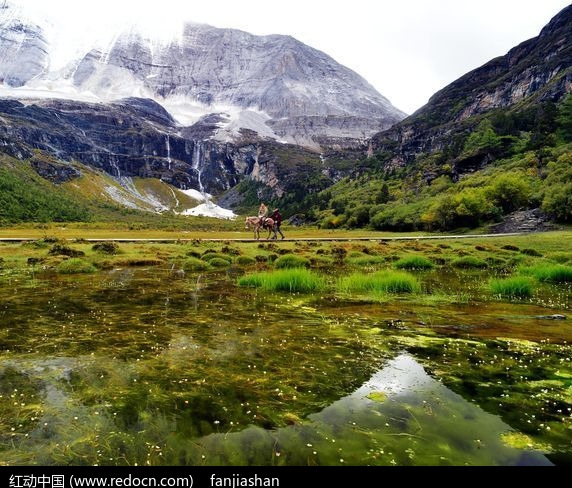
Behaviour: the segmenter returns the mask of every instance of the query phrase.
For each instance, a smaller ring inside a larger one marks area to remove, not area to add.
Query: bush
[[[531,197],[532,193],[531,185],[523,174],[511,174],[502,174],[495,178],[493,183],[488,189],[489,195],[506,214],[522,207],[526,207]]]

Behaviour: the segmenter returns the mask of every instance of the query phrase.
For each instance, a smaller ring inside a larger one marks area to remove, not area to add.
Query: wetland
[[[298,240],[249,242],[192,240],[168,242],[101,242],[55,237],[0,243],[0,465],[148,466],[438,466],[572,465],[572,329],[570,322],[572,287],[571,232],[555,232],[522,236],[439,240],[332,242]]]

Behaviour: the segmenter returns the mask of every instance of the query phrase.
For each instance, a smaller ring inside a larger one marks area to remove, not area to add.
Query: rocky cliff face
[[[27,104],[14,100],[0,100],[0,151],[19,158],[31,158],[35,148],[55,156],[61,161],[78,161],[106,172],[120,181],[127,177],[156,178],[183,190],[192,189],[219,195],[234,187],[246,177],[268,186],[273,196],[279,197],[287,190],[288,182],[284,177],[293,161],[313,161],[319,169],[319,155],[314,152],[269,141],[261,141],[256,134],[243,133],[241,143],[229,143],[197,140],[195,128],[181,130],[163,107],[148,99],[129,98],[106,104],[93,104],[63,100],[39,100]],[[48,178],[51,174],[43,168],[36,168],[40,174]],[[69,173],[70,179],[79,174]],[[62,180],[59,173],[57,181]]]
[[[523,103],[540,103],[544,101],[558,102],[568,93],[572,92],[572,5],[561,11],[541,32],[539,36],[529,40],[512,49],[504,56],[492,60],[481,67],[467,74],[434,95],[427,104],[414,114],[387,131],[383,131],[372,138],[372,146],[375,151],[391,150],[395,154],[387,166],[401,166],[413,161],[421,154],[429,154],[446,149],[455,137],[470,132],[478,121],[478,116],[496,109],[507,109]]]

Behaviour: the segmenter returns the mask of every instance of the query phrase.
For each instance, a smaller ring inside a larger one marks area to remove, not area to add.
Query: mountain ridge
[[[15,68],[8,59],[0,60],[4,96],[22,97],[54,97],[106,102],[129,97],[150,98],[165,107],[181,126],[193,125],[203,117],[214,114],[222,115],[217,129],[209,137],[224,142],[233,140],[237,126],[259,132],[262,136],[319,149],[324,144],[338,144],[347,138],[349,146],[406,117],[362,77],[321,51],[304,44],[290,36],[278,35],[256,36],[237,29],[221,29],[205,24],[185,23],[180,34],[169,40],[153,39],[132,27],[116,35],[106,50],[91,49],[56,72],[50,71],[50,49],[40,25],[20,22],[21,29],[25,29],[27,38],[42,43],[43,50],[27,49],[21,38],[10,39],[0,34],[0,51],[5,48],[3,43],[15,48],[20,47],[18,63],[37,66],[12,75]],[[4,20],[0,19],[0,31],[7,32],[16,21],[7,14],[11,4],[4,2]],[[335,141],[328,141],[329,117],[333,121],[336,134]],[[315,123],[302,123],[305,118]]]
[[[112,175],[126,189],[133,188],[132,181],[141,178],[165,183],[183,191],[200,190],[213,195],[217,203],[236,212],[253,211],[262,200],[300,217],[297,222],[316,222],[328,228],[370,226],[378,230],[446,230],[495,222],[508,211],[542,209],[556,219],[569,220],[567,166],[572,160],[566,145],[572,132],[567,121],[572,111],[572,16],[572,5],[557,14],[538,36],[516,46],[504,56],[498,57],[470,72],[433,95],[428,104],[390,128],[349,140],[343,131],[354,122],[349,116],[302,116],[276,120],[254,108],[230,115],[229,110],[203,115],[195,123],[181,127],[165,107],[149,98],[131,96],[109,103],[48,99],[0,99],[0,152],[27,164],[32,157],[35,171],[55,184],[72,185],[83,177],[80,163]],[[142,66],[139,55],[128,55],[129,49],[143,46],[136,36],[113,54],[117,70],[134,62],[131,73],[146,80],[154,68]],[[281,136],[293,123],[301,136],[322,123],[324,139],[314,131],[313,139],[322,149],[285,141]],[[81,80],[92,80],[103,55],[100,51],[86,60]],[[224,127],[233,131],[232,141],[213,137]],[[161,79],[151,78],[156,86],[176,90]],[[361,122],[373,130],[372,120],[362,116]],[[289,76],[295,78],[300,71],[292,70]],[[249,124],[236,123],[241,118]],[[267,133],[254,129],[264,127]]]

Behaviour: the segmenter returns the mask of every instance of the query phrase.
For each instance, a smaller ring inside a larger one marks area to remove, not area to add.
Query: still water
[[[572,327],[569,319],[555,316],[569,314],[570,290],[551,290],[564,295],[559,306],[537,303],[502,303],[492,300],[467,300],[460,302],[417,302],[400,297],[377,303],[343,300],[332,295],[314,296],[269,293],[239,287],[232,270],[174,277],[168,270],[125,268],[78,276],[47,275],[26,279],[4,279],[0,285],[0,465],[166,465],[287,466],[568,465],[572,465]]]

